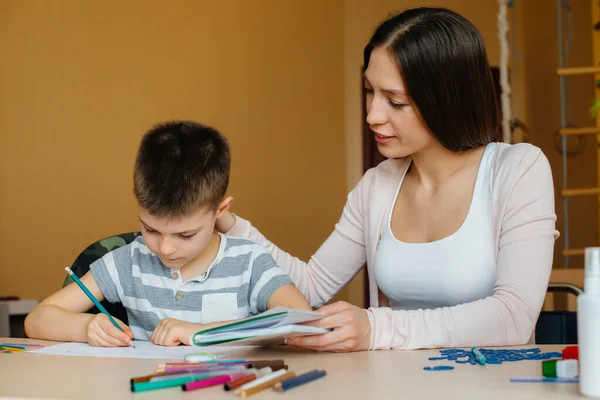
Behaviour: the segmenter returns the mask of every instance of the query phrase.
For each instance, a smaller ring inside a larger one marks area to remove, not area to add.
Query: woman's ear
[[[233,197],[229,196],[222,200],[218,207],[217,212],[217,218],[221,217],[225,212],[229,210],[233,201]]]

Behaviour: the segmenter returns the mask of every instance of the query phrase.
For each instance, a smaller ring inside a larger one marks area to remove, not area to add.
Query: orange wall
[[[131,170],[140,135],[156,121],[175,118],[189,118],[212,124],[229,137],[233,148],[233,167],[230,194],[235,196],[234,211],[252,220],[274,243],[306,260],[332,231],[348,193],[362,174],[362,121],[360,79],[362,50],[378,23],[394,11],[433,3],[414,0],[353,0],[288,2],[276,0],[218,2],[174,1],[167,7],[163,1],[104,1],[82,2],[74,0],[0,1],[0,250],[0,295],[42,298],[58,288],[63,279],[63,270],[88,243],[110,234],[138,229],[131,187]],[[529,125],[532,142],[543,148],[552,163],[557,189],[558,228],[562,231],[562,205],[559,193],[561,172],[560,157],[552,142],[559,123],[555,9],[541,0],[518,2],[518,46],[525,56],[520,63],[519,93],[521,117]],[[470,18],[482,33],[492,65],[499,62],[495,0],[438,0],[435,5],[449,7]],[[597,210],[594,198],[579,198],[572,206],[573,245],[582,246],[597,243]],[[588,0],[574,0],[576,45],[571,56],[574,64],[584,65],[591,61]],[[572,185],[594,185],[596,174],[595,148],[589,143],[582,157],[570,159],[570,177]],[[580,126],[589,124],[585,114],[587,101],[593,96],[585,77],[574,83],[574,117]],[[363,277],[362,273],[337,298],[363,305]],[[562,263],[560,238],[557,244],[557,264]]]
[[[306,260],[331,231],[340,214],[346,197],[344,148],[343,69],[343,14],[341,1],[235,1],[231,2],[153,1],[7,0],[0,2],[0,256],[0,294],[42,299],[60,287],[64,277],[64,270],[88,244],[107,235],[139,229],[134,199],[131,193],[131,171],[138,142],[144,131],[157,121],[186,117],[213,125],[229,137],[234,153],[230,194],[235,196],[234,211],[252,220],[270,238],[290,252]]]

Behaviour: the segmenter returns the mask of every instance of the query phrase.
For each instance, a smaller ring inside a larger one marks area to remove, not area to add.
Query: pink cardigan
[[[370,349],[405,349],[451,347],[519,345],[532,342],[536,322],[543,303],[552,266],[554,243],[559,234],[555,229],[554,189],[551,170],[547,159],[540,149],[529,144],[510,145],[499,143],[494,162],[492,186],[492,217],[496,243],[497,276],[492,296],[469,303],[434,309],[406,311],[395,311],[387,307],[378,307],[378,290],[373,269],[375,255],[384,216],[390,209],[395,190],[408,164],[408,159],[390,159],[367,171],[349,195],[341,217],[332,233],[307,263],[286,253],[269,241],[246,220],[238,216],[234,227],[228,234],[250,238],[266,246],[276,261],[287,273],[313,306],[319,306],[328,301],[368,263],[370,307],[367,311],[371,325]]]

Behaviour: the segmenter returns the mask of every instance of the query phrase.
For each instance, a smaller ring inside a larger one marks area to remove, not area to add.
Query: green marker
[[[153,381],[133,383],[131,385],[131,392],[139,392],[174,387],[183,385],[183,384],[197,380],[208,378],[214,376],[214,374],[203,374],[199,375],[194,375],[159,381]]]

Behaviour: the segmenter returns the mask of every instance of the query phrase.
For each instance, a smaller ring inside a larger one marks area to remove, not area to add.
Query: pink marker
[[[182,385],[182,389],[185,391],[189,391],[204,388],[222,384],[226,383],[230,381],[239,379],[249,374],[250,373],[246,371],[225,375],[221,375],[205,379],[193,381]]]

